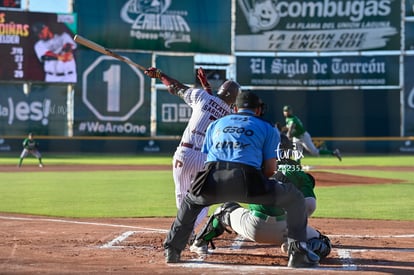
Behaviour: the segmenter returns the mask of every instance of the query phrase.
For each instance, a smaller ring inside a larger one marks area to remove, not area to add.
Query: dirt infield
[[[414,274],[414,222],[340,219],[310,219],[309,223],[330,237],[333,243],[333,252],[314,269],[291,269],[286,267],[287,258],[278,247],[264,244],[258,244],[239,239],[235,234],[224,234],[215,243],[217,249],[209,251],[208,256],[202,259],[186,250],[182,255],[183,262],[178,264],[165,264],[163,254],[162,243],[173,218],[78,219],[46,217],[0,213],[0,274],[185,274],[272,274],[276,273],[301,274]],[[312,171],[318,186],[381,183],[390,183],[389,179],[371,178],[341,175],[326,172]],[[98,166],[47,166],[42,169],[30,164],[19,169],[22,172],[41,171],[45,172],[52,171],[88,170],[129,169],[140,170],[142,166],[118,166],[114,168]],[[146,170],[160,170],[171,169],[167,167],[145,167]],[[2,167],[0,171],[16,171],[17,167]]]

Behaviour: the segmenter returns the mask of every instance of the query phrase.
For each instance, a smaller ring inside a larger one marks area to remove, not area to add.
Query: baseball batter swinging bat
[[[73,39],[74,39],[74,41],[80,44],[93,50],[112,57],[124,62],[137,68],[145,72],[146,68],[134,62],[127,58],[115,53],[111,50],[100,45],[92,41],[81,36],[76,34]]]

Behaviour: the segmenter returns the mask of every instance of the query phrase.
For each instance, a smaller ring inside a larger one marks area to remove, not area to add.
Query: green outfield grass
[[[15,172],[0,173],[0,212],[33,214],[40,215],[68,217],[131,217],[166,216],[171,217],[176,215],[174,188],[171,171],[109,171],[91,172],[20,172],[17,168]],[[414,186],[414,156],[348,156],[341,162],[334,158],[323,157],[317,158],[306,156],[302,163],[318,169],[318,166],[336,166],[331,172],[344,173],[355,175],[404,180],[408,183],[394,184],[360,185],[333,187],[317,187],[318,207],[313,217],[406,220],[414,220],[413,209]],[[88,155],[48,155],[44,160],[46,170],[48,165],[63,164],[92,164],[147,165],[152,164],[171,165],[171,156],[150,156]],[[408,172],[341,170],[342,166],[412,166],[413,170]],[[16,165],[19,159],[14,156],[2,156],[0,160],[0,165]],[[36,165],[36,159],[30,157],[25,160],[24,165]]]
[[[172,160],[170,155],[155,155],[157,156],[149,155],[142,156],[128,155],[101,154],[69,154],[65,155],[48,155],[43,158],[46,165],[53,165],[60,164],[58,165],[73,164],[102,164],[125,165],[171,165]],[[19,160],[19,154],[15,155],[6,154],[8,155],[0,156],[0,164],[17,164]],[[24,159],[24,164],[36,163],[38,161],[34,158],[30,156]]]

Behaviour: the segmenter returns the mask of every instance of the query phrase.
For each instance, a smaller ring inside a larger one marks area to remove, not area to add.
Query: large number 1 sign
[[[120,71],[120,65],[111,65],[110,68],[103,73],[103,79],[107,84],[107,110],[111,112],[119,112],[120,110],[120,94],[121,96],[120,89],[121,78]]]
[[[136,68],[108,56],[100,56],[84,71],[82,80],[82,101],[98,119],[106,121],[126,121],[141,107],[144,101],[144,74]]]

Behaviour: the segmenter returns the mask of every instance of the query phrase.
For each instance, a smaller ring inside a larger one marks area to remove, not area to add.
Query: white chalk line
[[[355,271],[357,270],[357,266],[353,263],[352,254],[352,253],[351,249],[336,249],[340,260],[341,263],[342,261],[342,269],[344,270],[351,271]]]
[[[231,244],[230,249],[233,250],[240,249],[242,246],[244,242],[245,238],[239,235],[233,240],[235,241]]]
[[[330,235],[327,237],[336,238],[414,238],[414,234],[393,235],[353,235],[346,234],[342,235]]]
[[[333,251],[337,251],[338,256],[342,266],[337,268],[335,267],[322,267],[320,266],[312,268],[309,268],[309,270],[319,270],[346,271],[357,271],[358,269],[357,265],[353,263],[352,254],[354,252],[366,252],[379,251],[386,252],[384,251],[401,252],[414,252],[414,249],[385,249],[381,248],[375,249],[333,249]],[[206,256],[201,256],[197,259],[190,260],[192,263],[187,263],[181,264],[182,267],[195,268],[227,269],[232,270],[236,270],[240,272],[252,271],[261,270],[279,270],[290,269],[289,267],[275,266],[242,265],[239,266],[235,265],[227,265],[213,264],[205,262]],[[234,240],[229,249],[230,251],[233,250],[241,249],[244,240],[245,240],[242,236],[238,235]],[[414,235],[396,235],[374,236],[371,235],[370,238],[388,238],[392,237],[399,238],[412,238]],[[356,235],[343,235],[350,238],[367,238],[367,235],[360,236]],[[343,236],[341,235],[328,235],[332,238],[334,236],[339,238]],[[214,250],[209,250],[210,255],[214,253]]]
[[[0,219],[10,220],[39,221],[79,224],[102,226],[136,229],[140,229],[145,231],[127,231],[100,247],[113,249],[119,248],[123,248],[126,246],[120,246],[121,242],[136,233],[149,233],[153,232],[162,233],[167,233],[168,230],[153,228],[123,225],[92,222],[84,222],[59,219],[31,218],[18,217],[0,216]],[[193,268],[232,269],[230,270],[247,271],[252,271],[262,269],[266,269],[273,270],[278,269],[282,270],[291,268],[279,266],[269,266],[247,265],[238,266],[232,265],[228,265],[212,264],[204,262],[204,256],[197,259],[190,260],[190,263],[174,264],[174,266],[179,266]],[[334,270],[355,271],[359,268],[353,263],[352,256],[352,252],[387,251],[406,251],[413,252],[414,249],[374,249],[335,249],[342,263],[342,268],[324,267],[309,268],[309,270]],[[396,235],[352,235],[346,234],[344,235],[330,235],[327,237],[336,238],[410,238],[414,237],[414,234]],[[244,239],[238,235],[235,239],[231,246],[231,250],[241,249]],[[130,246],[133,248],[137,248],[137,246]],[[149,248],[145,246],[140,246],[144,248]],[[214,253],[211,249],[209,253]]]
[[[0,216],[0,219],[11,220],[33,221],[43,221],[48,222],[67,223],[76,224],[91,225],[102,226],[113,227],[124,228],[137,229],[151,231],[159,233],[167,233],[168,231],[169,230],[165,230],[156,228],[150,228],[144,227],[134,226],[115,224],[100,223],[94,222],[88,222],[76,221],[60,219],[38,218],[13,217],[5,216]]]
[[[110,248],[117,244],[119,244],[130,236],[136,233],[136,231],[127,231],[122,234],[109,242],[99,247],[102,248]]]

